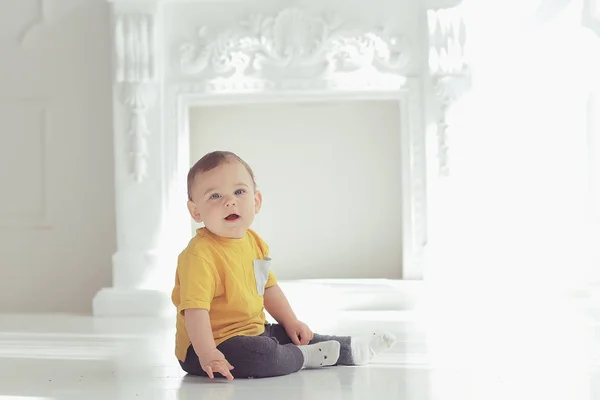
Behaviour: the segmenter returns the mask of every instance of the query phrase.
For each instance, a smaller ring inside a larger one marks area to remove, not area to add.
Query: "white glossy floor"
[[[323,370],[304,371],[281,378],[227,381],[185,377],[172,354],[173,332],[171,321],[145,320],[117,320],[55,315],[38,316],[16,315],[0,315],[0,400],[75,399],[158,399],[162,400],[183,399],[205,400],[256,399],[314,400],[387,399],[417,400],[444,399],[476,400],[505,399],[554,399],[575,400],[599,399],[600,392],[594,388],[594,367],[592,347],[571,346],[577,339],[558,328],[572,322],[559,319],[547,330],[548,335],[541,335],[525,322],[512,319],[516,324],[490,335],[489,319],[475,315],[461,319],[441,318],[435,323],[423,324],[418,311],[362,312],[338,312],[314,318],[304,318],[314,330],[326,333],[359,334],[379,329],[388,329],[398,336],[397,346],[367,367],[336,367]],[[590,323],[587,332],[599,343],[598,330]],[[516,344],[506,346],[501,337]],[[553,342],[562,337],[565,343]]]
[[[56,316],[1,316],[0,324],[0,399],[138,399],[213,399],[218,400],[279,398],[292,399],[357,399],[382,397],[378,393],[386,393],[385,398],[427,398],[428,378],[422,344],[415,340],[408,349],[406,338],[411,334],[413,322],[407,320],[406,315],[398,312],[363,313],[345,316],[347,321],[336,321],[341,333],[368,332],[369,328],[391,328],[399,337],[398,343],[389,353],[381,356],[371,366],[356,368],[334,368],[305,371],[286,377],[256,380],[239,380],[229,382],[184,376],[173,355],[172,347],[173,331],[170,321],[93,319],[88,317]],[[316,321],[311,325],[315,328],[333,325]],[[411,397],[410,392],[421,394]]]

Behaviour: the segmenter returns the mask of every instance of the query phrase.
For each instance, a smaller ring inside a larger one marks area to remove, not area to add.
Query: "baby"
[[[193,220],[205,223],[179,256],[172,300],[177,309],[176,355],[183,370],[190,374],[213,378],[218,373],[230,380],[236,378],[260,378],[287,375],[303,369],[339,365],[362,365],[367,363],[377,354],[391,347],[396,340],[392,334],[377,333],[365,338],[326,336],[313,333],[306,324],[298,320],[271,270],[268,245],[250,227],[262,204],[262,194],[257,190],[253,170],[234,153],[217,151],[205,155],[190,170],[188,176],[188,208]],[[279,324],[266,323],[265,309]]]

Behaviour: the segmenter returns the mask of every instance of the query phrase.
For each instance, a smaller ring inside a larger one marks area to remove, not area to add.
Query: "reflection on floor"
[[[504,315],[492,318],[488,315],[446,314],[432,318],[422,309],[410,311],[327,311],[314,318],[315,312],[307,309],[302,317],[316,332],[341,334],[367,334],[374,330],[386,329],[396,334],[398,340],[393,349],[365,367],[339,367],[301,372],[281,378],[223,381],[184,376],[173,355],[173,321],[146,319],[104,319],[59,315],[0,315],[0,400],[69,399],[161,399],[227,400],[236,399],[334,400],[363,399],[442,400],[551,399],[574,400],[600,398],[595,361],[600,338],[598,326],[588,320],[585,329],[579,329],[564,314],[558,313],[551,324],[530,323],[537,316],[508,318]]]

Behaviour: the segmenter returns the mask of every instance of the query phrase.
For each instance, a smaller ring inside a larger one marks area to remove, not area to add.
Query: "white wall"
[[[232,150],[248,162],[254,170],[264,199],[263,207],[253,226],[270,245],[277,275],[282,279],[315,278],[399,278],[401,274],[400,163],[399,108],[396,102],[362,102],[294,104],[262,104],[194,108],[190,114],[191,157],[192,163],[211,150]]]
[[[39,0],[1,0],[0,6],[0,312],[91,312],[92,297],[100,288],[111,284],[111,258],[115,245],[111,95],[110,47],[108,6],[105,0],[65,0],[55,1]]]

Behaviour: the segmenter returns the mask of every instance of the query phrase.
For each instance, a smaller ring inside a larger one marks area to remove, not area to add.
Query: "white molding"
[[[438,168],[439,176],[447,178],[450,174],[448,134],[450,128],[448,121],[448,114],[453,104],[471,87],[471,71],[465,55],[466,35],[466,27],[460,7],[442,9],[431,9],[427,11],[429,34],[429,65],[435,97],[437,101],[437,124],[438,158]]]
[[[403,72],[409,61],[404,38],[400,32],[396,32],[390,27],[361,27],[350,29],[344,28],[344,20],[337,14],[321,14],[311,13],[298,8],[286,8],[275,14],[266,15],[258,14],[249,15],[234,26],[211,35],[207,26],[199,27],[196,40],[183,43],[180,49],[180,68],[184,75],[208,75],[207,79],[223,76],[241,76],[267,78],[272,70],[278,78],[281,73],[307,82],[306,77],[329,76],[344,72],[367,71],[374,69],[393,72]]]
[[[150,109],[155,105],[157,95],[156,90],[157,73],[155,25],[155,11],[151,9],[121,10],[115,15],[114,28],[115,82],[120,93],[120,100],[129,112],[129,126],[127,132],[129,139],[129,148],[128,152],[131,174],[136,181],[140,182],[146,177],[148,152],[147,140],[151,132],[148,127],[147,116]]]

